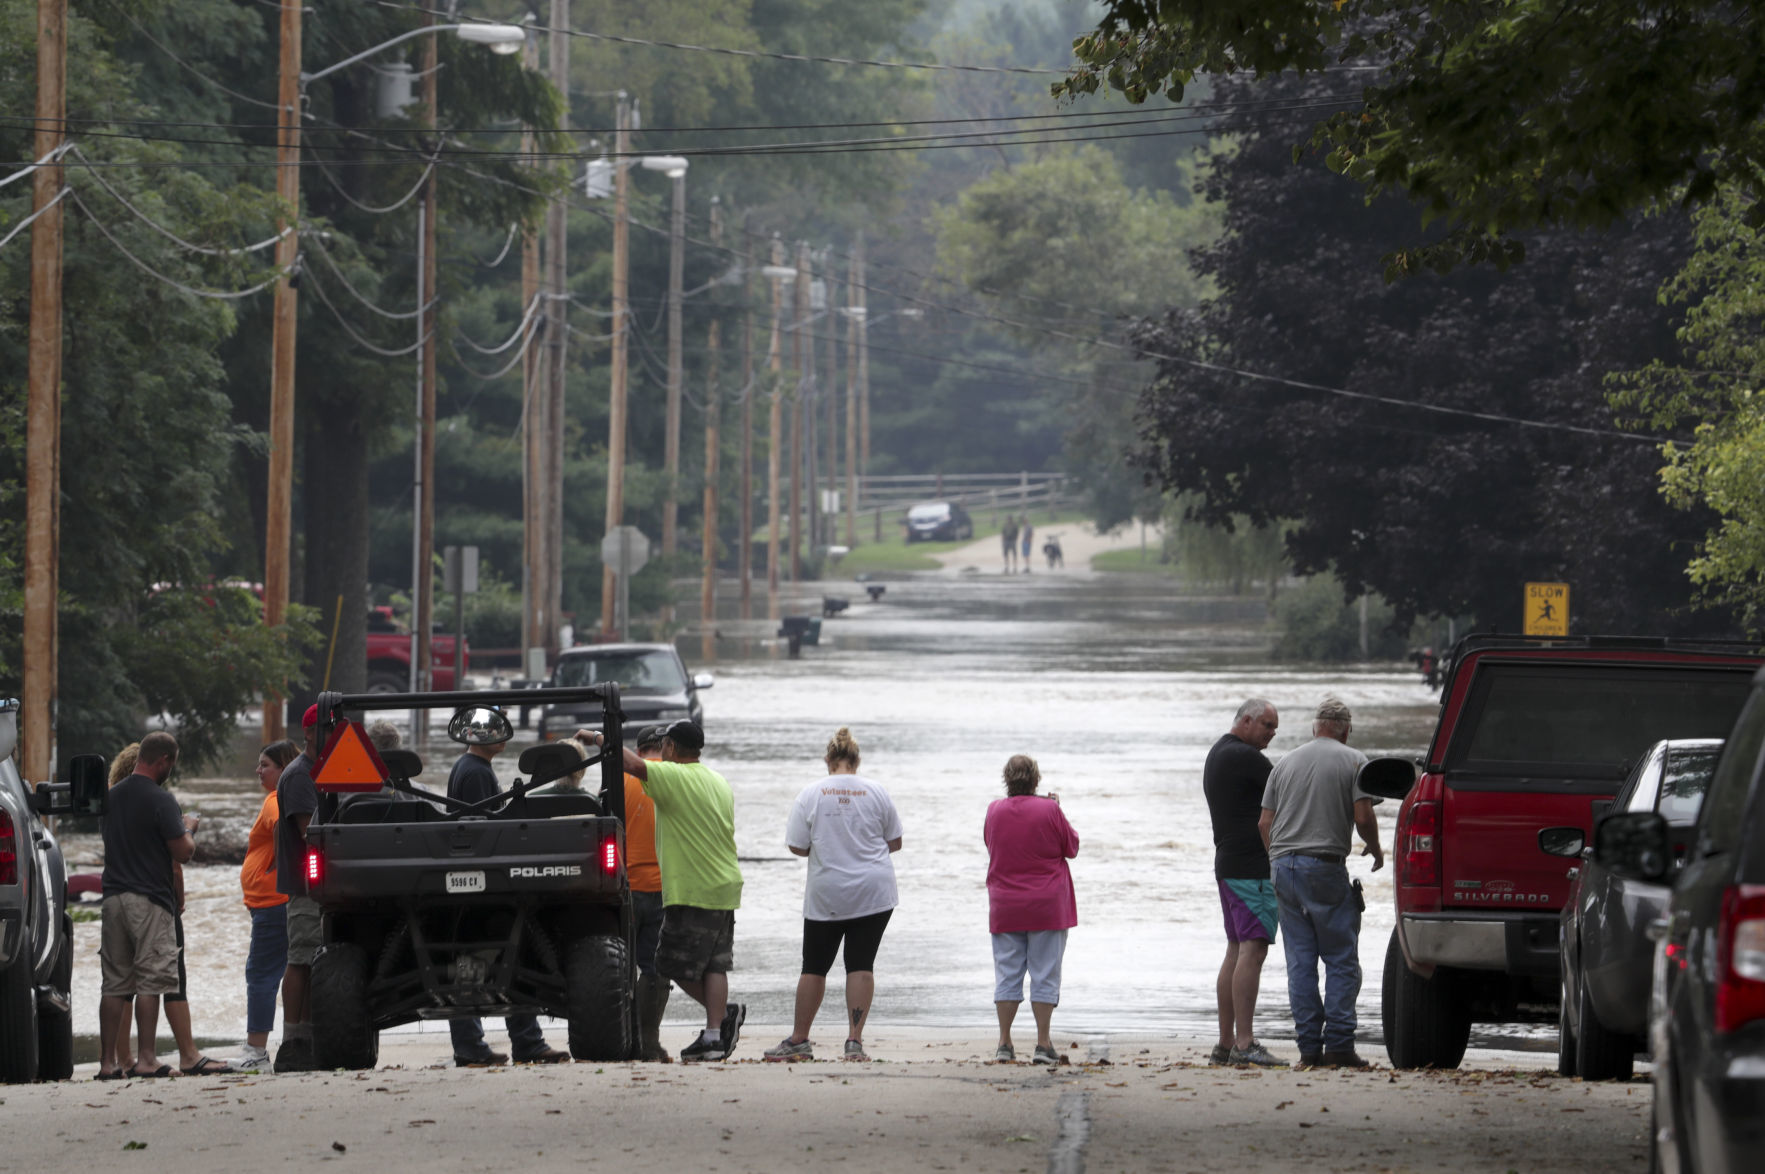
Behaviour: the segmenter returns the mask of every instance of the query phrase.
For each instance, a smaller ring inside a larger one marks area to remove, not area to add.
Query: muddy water
[[[1371,754],[1420,754],[1433,725],[1436,701],[1405,666],[1313,667],[1270,663],[1264,654],[1261,601],[1180,598],[1152,577],[1041,575],[928,576],[892,583],[878,604],[851,583],[827,588],[852,599],[851,611],[825,624],[823,643],[792,662],[766,636],[771,624],[724,619],[717,663],[715,688],[706,696],[709,762],[729,777],[737,795],[737,833],[746,881],[732,986],[757,1022],[787,1022],[799,963],[803,862],[786,853],[783,837],[788,806],[802,787],[821,777],[820,751],[837,726],[848,725],[863,748],[865,774],[888,786],[903,816],[905,848],[896,858],[902,899],[877,964],[876,1020],[985,1029],[993,1017],[982,820],[1010,754],[1033,754],[1082,839],[1073,867],[1081,923],[1070,935],[1057,1024],[1075,1030],[1157,1030],[1204,1036],[1214,1030],[1213,981],[1223,949],[1209,822],[1200,786],[1201,761],[1246,694],[1271,697],[1284,721],[1270,754],[1285,754],[1309,734],[1304,716],[1326,692],[1339,693],[1356,711],[1355,745]],[[191,1000],[201,1034],[235,1038],[244,1030],[243,958],[248,927],[233,868],[214,866],[190,872]],[[1349,867],[1367,886],[1361,1006],[1362,1035],[1377,1035],[1381,966],[1392,921],[1390,874],[1357,857]],[[188,782],[181,798],[213,818],[248,820],[257,805],[247,782]],[[1265,971],[1260,1035],[1289,1039],[1283,958],[1278,944]],[[80,1029],[96,1031],[97,926],[83,926],[76,990]],[[837,1033],[839,1010],[831,999],[819,1033]],[[439,748],[428,755],[438,772],[452,755]],[[1381,808],[1387,846],[1395,804]],[[681,641],[692,664],[699,641]],[[513,752],[498,763],[512,773]]]

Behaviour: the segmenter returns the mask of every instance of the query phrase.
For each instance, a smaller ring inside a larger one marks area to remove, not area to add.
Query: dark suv
[[[618,643],[574,647],[560,654],[547,685],[552,688],[576,689],[611,684],[618,686],[623,712],[623,730],[632,739],[643,725],[689,719],[703,725],[703,707],[698,694],[714,685],[711,673],[690,674],[672,643]],[[603,717],[599,703],[551,703],[541,706],[538,731],[542,740],[566,739],[579,728],[601,729]]]
[[[1748,645],[1632,637],[1531,638],[1476,635],[1459,642],[1443,689],[1439,721],[1419,780],[1406,768],[1370,792],[1403,800],[1393,842],[1397,921],[1385,960],[1382,1017],[1386,1048],[1394,1067],[1457,1067],[1474,1022],[1550,1022],[1558,1019],[1560,913],[1569,896],[1565,861],[1541,850],[1537,833],[1546,828],[1579,829],[1586,838],[1638,758],[1662,738],[1722,738],[1745,702],[1750,680],[1763,659]]]
[[[1650,1014],[1650,1038],[1653,1073],[1652,1167],[1666,1172],[1697,1171],[1707,1174],[1758,1170],[1765,1150],[1765,780],[1765,673],[1760,674],[1723,750],[1661,920],[1650,931],[1657,939]],[[1658,882],[1674,875],[1674,833],[1669,821],[1657,812],[1611,814],[1597,829],[1595,859],[1621,876]]]

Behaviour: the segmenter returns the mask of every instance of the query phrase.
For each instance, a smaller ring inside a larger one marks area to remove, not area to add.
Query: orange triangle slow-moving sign
[[[336,727],[322,754],[320,766],[314,777],[315,786],[322,791],[351,792],[378,791],[388,778],[388,771],[360,722],[345,722]]]

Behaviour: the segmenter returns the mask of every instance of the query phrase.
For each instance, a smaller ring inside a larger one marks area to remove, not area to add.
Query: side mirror
[[[1540,830],[1537,835],[1538,846],[1542,852],[1550,855],[1568,858],[1572,858],[1580,856],[1585,845],[1585,835],[1579,827],[1553,827]]]
[[[448,728],[448,737],[454,742],[467,745],[503,744],[513,739],[513,728],[507,718],[499,709],[467,706],[458,710],[450,721]]]
[[[715,682],[712,674],[708,673],[699,673],[694,676],[692,682],[694,690],[700,690],[712,688]]]
[[[1658,883],[1667,877],[1672,865],[1673,857],[1667,821],[1655,812],[1625,812],[1610,815],[1595,828],[1594,860],[1621,878]]]
[[[106,811],[109,786],[107,761],[101,755],[75,755],[68,763],[69,782],[60,784],[40,784],[33,795],[33,806],[42,815],[102,816]]]
[[[1415,765],[1407,759],[1387,757],[1370,760],[1360,768],[1357,782],[1360,789],[1371,795],[1400,801],[1406,797],[1414,785],[1416,777]]]

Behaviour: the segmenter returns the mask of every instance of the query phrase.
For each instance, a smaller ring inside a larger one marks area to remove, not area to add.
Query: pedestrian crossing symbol
[[[1570,589],[1568,584],[1557,582],[1530,582],[1525,585],[1523,634],[1530,636],[1567,637],[1569,630]]]

